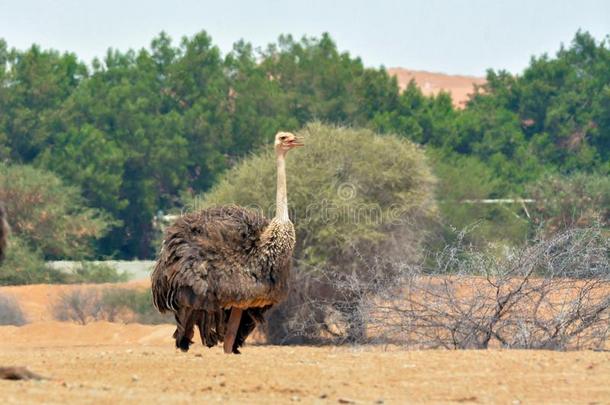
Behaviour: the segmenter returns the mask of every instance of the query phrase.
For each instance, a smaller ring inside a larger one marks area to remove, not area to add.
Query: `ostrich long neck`
[[[276,218],[282,222],[289,222],[288,208],[287,197],[286,178],[285,163],[285,159],[284,155],[279,153],[277,156],[277,180],[276,203]]]

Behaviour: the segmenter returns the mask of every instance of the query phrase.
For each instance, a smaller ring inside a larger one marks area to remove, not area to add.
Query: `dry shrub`
[[[361,343],[392,342],[415,348],[445,348],[456,349],[500,347],[562,350],[590,348],[603,348],[610,331],[610,290],[609,239],[597,228],[567,230],[548,239],[538,240],[521,249],[510,252],[501,258],[476,251],[462,244],[463,237],[424,264],[388,263],[380,259],[363,273],[339,274],[324,272],[304,277],[302,271],[296,274],[293,294],[288,302],[271,315],[270,340],[277,342],[352,342]]]
[[[106,288],[84,287],[61,294],[53,306],[53,314],[55,319],[63,321],[72,321],[83,324],[95,321],[122,322],[127,323],[158,324],[171,322],[171,318],[158,313],[153,307],[150,289],[144,290],[108,287]]]
[[[0,325],[12,325],[19,326],[24,325],[27,321],[16,299],[11,296],[0,294]]]
[[[101,293],[99,289],[91,288],[79,288],[61,294],[53,307],[53,315],[55,319],[62,321],[73,321],[83,325],[93,321],[105,319],[106,315],[102,310]]]

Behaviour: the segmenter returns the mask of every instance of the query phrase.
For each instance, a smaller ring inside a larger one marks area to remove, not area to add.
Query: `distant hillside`
[[[484,84],[486,79],[478,77],[455,75],[451,75],[440,73],[434,73],[423,71],[418,71],[401,68],[389,68],[387,72],[397,77],[401,89],[405,89],[410,80],[414,79],[415,81],[422,90],[424,94],[429,95],[436,94],[442,90],[451,92],[454,104],[458,107],[463,107],[468,99],[468,95],[472,93],[474,84]]]

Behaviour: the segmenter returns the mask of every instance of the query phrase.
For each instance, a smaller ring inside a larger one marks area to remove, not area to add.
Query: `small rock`
[[[24,367],[0,367],[0,379],[13,380],[40,380],[45,378],[37,374],[30,371]]]
[[[338,398],[338,402],[342,404],[354,404],[357,403],[353,400],[345,398]]]
[[[132,375],[131,380],[133,381],[131,382],[135,382],[139,381],[139,377],[136,375]]]

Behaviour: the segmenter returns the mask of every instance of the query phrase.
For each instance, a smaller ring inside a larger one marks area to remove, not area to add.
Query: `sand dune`
[[[413,79],[425,95],[436,95],[442,90],[450,92],[452,96],[454,105],[461,108],[465,106],[469,94],[473,93],[474,84],[481,85],[485,83],[485,79],[478,77],[458,75],[451,75],[440,73],[434,73],[423,71],[410,70],[398,67],[396,68],[389,68],[388,72],[392,75],[396,76],[401,89],[405,89],[409,82]]]

